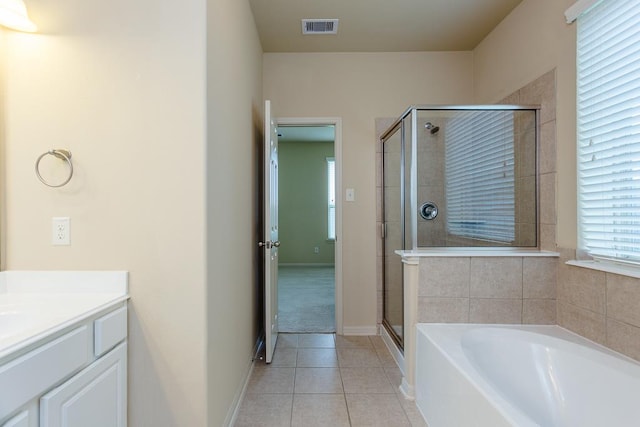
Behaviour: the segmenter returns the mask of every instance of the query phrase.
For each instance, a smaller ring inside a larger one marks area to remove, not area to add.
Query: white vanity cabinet
[[[126,427],[127,407],[127,310],[126,301],[120,301],[66,327],[62,330],[39,340],[16,355],[0,359],[0,427]]]

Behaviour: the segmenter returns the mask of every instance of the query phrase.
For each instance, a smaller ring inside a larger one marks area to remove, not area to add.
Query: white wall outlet
[[[70,217],[52,217],[52,245],[70,245]]]
[[[351,188],[347,188],[346,191],[346,201],[351,202],[355,201],[355,189]]]
[[[317,254],[319,253],[319,247],[314,247],[314,253]]]

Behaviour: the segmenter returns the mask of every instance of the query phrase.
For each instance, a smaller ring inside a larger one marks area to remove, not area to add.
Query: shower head
[[[436,134],[440,129],[439,126],[437,126],[431,123],[432,122],[428,122],[426,123],[425,124],[425,129],[429,130],[432,135]]]

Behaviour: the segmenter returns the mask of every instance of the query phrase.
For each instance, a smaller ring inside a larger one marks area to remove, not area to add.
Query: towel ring
[[[37,159],[35,165],[35,171],[38,178],[42,183],[50,187],[55,187],[53,188],[61,187],[67,184],[71,179],[73,175],[73,165],[71,161],[72,154],[69,150],[59,149],[54,149],[46,152],[40,155]],[[69,175],[62,183],[58,184],[50,184],[41,176],[39,168],[40,162],[44,156],[51,155],[59,159],[66,161],[69,167]]]

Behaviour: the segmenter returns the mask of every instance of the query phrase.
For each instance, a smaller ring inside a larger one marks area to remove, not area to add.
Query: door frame
[[[343,335],[343,304],[342,261],[342,156],[342,119],[338,117],[275,117],[276,125],[299,126],[310,126],[333,125],[335,130],[334,150],[336,181],[336,228],[335,251],[335,318],[336,334]]]

